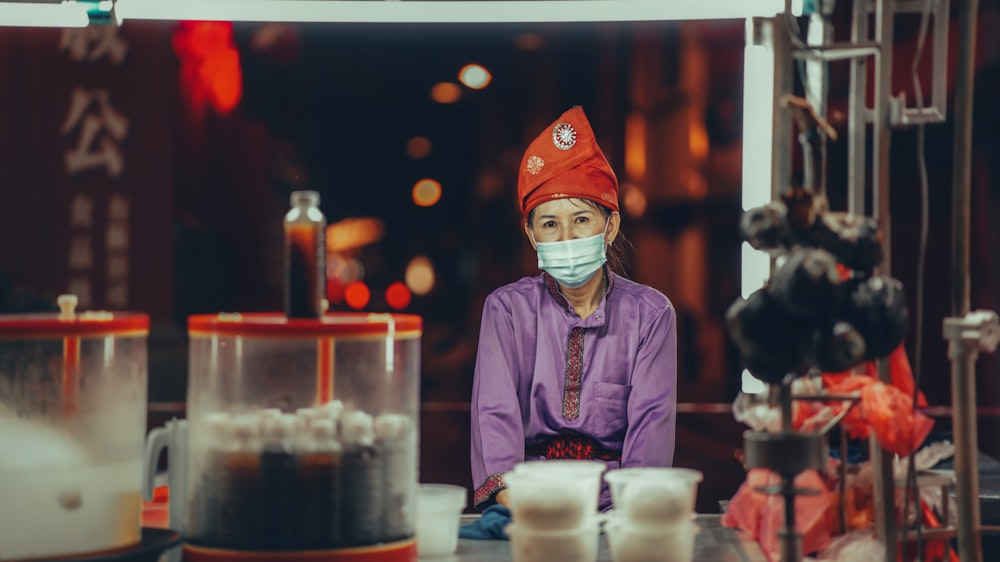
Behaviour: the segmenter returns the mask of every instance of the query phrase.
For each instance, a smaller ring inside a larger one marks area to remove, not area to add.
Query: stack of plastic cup
[[[597,511],[602,474],[606,467],[604,462],[581,460],[548,460],[520,463],[504,477],[509,495],[513,523],[505,529],[511,541],[512,562],[549,562],[553,561],[592,562],[597,558],[599,531]]]
[[[422,484],[418,486],[417,497],[416,538],[419,558],[431,558],[447,556],[456,552],[461,515],[467,504],[467,492],[464,487],[447,484]]]
[[[693,469],[648,467],[624,469],[609,472],[605,477],[610,487],[615,510],[609,516],[604,528],[613,562],[690,562],[693,557],[695,536],[700,528],[693,522],[698,483],[703,479],[702,473]]]

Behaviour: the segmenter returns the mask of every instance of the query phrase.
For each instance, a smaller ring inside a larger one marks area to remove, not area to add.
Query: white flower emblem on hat
[[[528,158],[526,165],[526,170],[532,175],[537,175],[541,170],[544,165],[544,160],[537,155],[533,155]]]
[[[574,146],[576,142],[576,132],[572,125],[568,123],[562,122],[555,125],[552,132],[553,142],[556,147],[561,150],[568,150]]]

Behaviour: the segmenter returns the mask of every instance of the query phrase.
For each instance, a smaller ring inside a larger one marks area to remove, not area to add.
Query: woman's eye
[[[589,217],[581,216],[576,218],[576,223],[581,224],[585,223],[589,221]]]

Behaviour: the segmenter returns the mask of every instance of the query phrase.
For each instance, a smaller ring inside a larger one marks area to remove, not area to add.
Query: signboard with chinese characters
[[[167,24],[135,25],[122,28],[103,26],[80,29],[0,29],[0,183],[0,277],[10,285],[48,299],[65,292],[77,294],[82,309],[141,310],[160,317],[170,314],[176,104],[176,63],[170,47],[171,29]]]

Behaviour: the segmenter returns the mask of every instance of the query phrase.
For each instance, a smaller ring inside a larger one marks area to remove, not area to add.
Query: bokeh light
[[[328,277],[326,284],[326,298],[331,305],[338,305],[343,303],[345,298],[345,285],[339,278],[333,277]]]
[[[398,281],[389,285],[386,290],[385,297],[387,304],[392,308],[399,310],[406,308],[411,303],[411,292],[404,283]]]
[[[648,201],[646,194],[639,188],[632,184],[623,184],[623,206],[626,213],[631,217],[636,218],[640,217],[646,212]]]
[[[412,137],[407,143],[406,150],[408,156],[414,159],[421,159],[425,158],[430,154],[432,147],[432,143],[428,138],[421,136]]]
[[[413,294],[421,296],[426,295],[432,290],[436,282],[434,267],[430,259],[425,256],[417,256],[412,259],[407,266],[405,277],[405,281],[410,290]]]
[[[476,64],[467,64],[459,72],[459,80],[466,86],[472,89],[483,89],[491,82],[492,76],[488,70],[480,65]]]
[[[462,93],[461,89],[457,84],[449,82],[442,82],[433,86],[430,93],[430,96],[433,101],[444,104],[454,103],[460,99]]]
[[[326,231],[326,243],[328,252],[343,252],[359,248],[374,243],[383,237],[385,228],[383,220],[378,218],[358,217],[350,217],[329,225]]]
[[[414,186],[412,192],[413,202],[419,206],[426,207],[434,206],[440,200],[442,192],[442,188],[440,183],[432,179],[427,178],[419,180]]]
[[[542,36],[536,33],[526,32],[518,35],[515,39],[515,46],[519,49],[525,51],[534,51],[543,48],[544,42]]]
[[[344,291],[344,298],[348,306],[356,310],[362,309],[368,305],[371,295],[369,287],[363,281],[356,281],[348,284]]]

